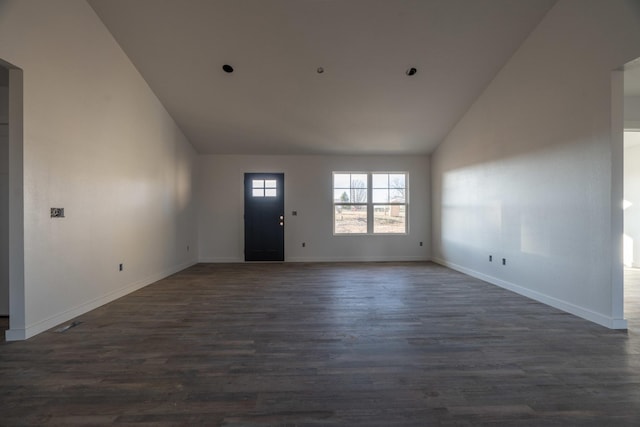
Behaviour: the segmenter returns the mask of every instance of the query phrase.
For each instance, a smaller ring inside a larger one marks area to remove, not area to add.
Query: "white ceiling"
[[[429,153],[441,141],[555,2],[553,0],[88,0],[92,6],[199,153],[268,154],[393,154]],[[236,68],[233,74],[225,74],[221,68],[226,62]],[[404,72],[414,66],[419,72],[410,78]],[[324,67],[324,74],[317,74],[317,67]]]

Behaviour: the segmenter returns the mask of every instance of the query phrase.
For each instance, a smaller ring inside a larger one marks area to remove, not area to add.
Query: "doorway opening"
[[[624,161],[623,174],[623,213],[624,217],[623,252],[622,256],[624,268],[624,312],[632,326],[640,327],[640,57],[624,66],[623,71],[623,134],[623,155]]]
[[[9,329],[9,212],[9,69],[0,64],[0,328],[3,333]]]
[[[24,283],[24,209],[23,168],[23,74],[22,70],[7,62],[0,59],[0,317],[0,324],[4,330],[4,334],[7,341],[19,340],[28,338],[25,313],[26,305]]]

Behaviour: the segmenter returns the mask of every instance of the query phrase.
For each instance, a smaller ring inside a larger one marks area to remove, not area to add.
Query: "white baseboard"
[[[626,319],[613,318],[591,310],[557,298],[505,281],[447,261],[439,258],[432,258],[432,261],[436,263],[500,287],[514,292],[542,303],[585,319],[611,329],[627,329],[627,323]]]
[[[200,263],[243,263],[245,262],[244,258],[228,257],[204,257],[206,258],[201,258],[197,261]]]
[[[27,339],[26,334],[26,330],[24,329],[10,329],[5,331],[5,340],[8,341],[18,341]]]
[[[391,257],[387,256],[379,257],[355,256],[353,257],[286,257],[284,262],[290,262],[294,263],[301,262],[371,262],[410,262],[423,261],[425,262],[431,260],[427,257],[421,256],[407,256]],[[243,263],[246,261],[242,258],[210,257],[198,259],[200,263]]]
[[[157,273],[113,291],[92,300],[86,302],[45,319],[29,325],[24,329],[10,329],[5,332],[5,340],[12,341],[24,340],[36,335],[108,303],[157,281],[167,277],[177,272],[196,264],[196,261],[189,261],[184,263]]]
[[[412,262],[429,261],[429,257],[417,256],[397,256],[399,257],[389,256],[372,257],[370,256],[354,256],[350,257],[290,257],[286,259],[286,262],[312,262],[310,263],[317,262]]]

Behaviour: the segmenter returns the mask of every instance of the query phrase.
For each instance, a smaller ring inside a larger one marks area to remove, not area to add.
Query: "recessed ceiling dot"
[[[232,73],[234,70],[232,66],[228,64],[224,64],[222,67],[223,70],[227,73]]]
[[[317,69],[317,73],[320,74],[322,74],[324,71],[323,67],[318,67]]]
[[[413,67],[412,67],[408,69],[407,69],[406,73],[408,76],[412,76],[416,74],[417,73],[417,69]]]

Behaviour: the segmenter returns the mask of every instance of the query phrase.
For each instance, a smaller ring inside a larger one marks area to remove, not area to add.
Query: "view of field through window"
[[[333,176],[334,208],[334,234],[403,234],[407,232],[407,173],[359,173],[334,172]]]

